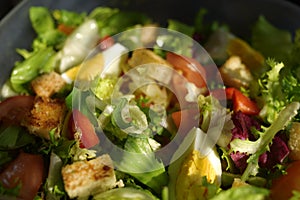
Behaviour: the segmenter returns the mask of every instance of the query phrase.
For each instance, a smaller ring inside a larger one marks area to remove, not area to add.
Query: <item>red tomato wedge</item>
[[[67,35],[69,35],[73,32],[75,28],[73,27],[68,26],[64,24],[59,24],[57,28],[59,31]]]
[[[237,90],[238,91],[236,88],[230,87],[231,88],[227,88],[225,89],[226,97],[228,100],[232,100],[233,98],[233,93]]]
[[[109,48],[115,44],[115,42],[113,38],[109,36],[104,36],[106,37],[101,38],[99,42],[99,46],[101,50],[105,50]]]
[[[233,109],[235,112],[240,111],[246,114],[252,115],[256,115],[259,114],[260,110],[256,103],[254,102],[237,89],[233,88],[233,89],[229,89],[227,90],[230,91],[225,93],[229,95],[228,96],[229,100],[231,97],[231,92],[232,92]],[[234,90],[232,91],[230,90]]]
[[[73,110],[72,115],[69,120],[69,129],[71,132],[70,140],[71,139],[75,139],[75,134],[78,133],[79,133],[80,146],[82,148],[90,148],[96,145],[100,142],[98,137],[95,131],[94,127],[88,118],[82,113],[78,110]]]
[[[15,96],[6,99],[0,103],[0,121],[7,125],[19,125],[21,121],[28,112],[33,108],[34,98],[33,96]]]
[[[170,52],[168,52],[166,56],[166,60],[177,70],[178,70],[182,72],[184,77],[190,82],[194,83],[198,88],[206,87],[206,72],[202,65],[196,60],[192,58],[190,58]]]
[[[0,177],[0,181],[3,186],[10,189],[14,188],[20,184],[21,186],[18,197],[25,200],[32,200],[37,195],[38,191],[42,184],[44,175],[44,163],[42,155],[37,155],[21,152],[16,159],[9,163],[7,167],[1,172]]]
[[[300,161],[296,161],[291,163],[289,167],[287,169],[287,174],[284,175],[276,179],[272,182],[271,193],[271,199],[273,200],[277,200],[290,199],[292,196],[292,191],[296,191],[300,192]]]
[[[187,133],[189,130],[195,126],[199,125],[198,124],[197,120],[199,120],[199,117],[196,116],[199,115],[199,110],[195,109],[185,109],[183,110],[177,111],[172,113],[171,116],[176,127],[181,129],[182,130]]]

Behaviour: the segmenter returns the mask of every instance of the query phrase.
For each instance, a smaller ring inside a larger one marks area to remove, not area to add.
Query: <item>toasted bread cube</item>
[[[290,151],[289,158],[293,160],[300,160],[300,123],[298,122],[293,122],[289,131],[289,139],[288,144]]]
[[[78,161],[68,165],[62,168],[62,175],[66,192],[67,192],[70,198],[81,197],[88,197],[89,195],[93,195],[110,189],[116,186],[116,179],[113,164],[109,154],[105,154],[92,160],[86,161]]]
[[[64,101],[59,99],[55,99],[36,97],[35,99],[33,108],[23,121],[22,124],[23,125],[28,128],[29,132],[36,135],[46,139],[50,139],[49,134],[50,131],[56,128],[56,136],[59,137],[59,133],[61,129],[66,112],[66,106]]]
[[[64,80],[58,73],[54,72],[49,72],[51,73],[44,74],[36,78],[32,81],[31,80],[31,85],[33,90],[36,94],[37,96],[46,97],[50,97],[54,94],[58,92],[64,87],[66,83]]]
[[[231,56],[224,64],[219,70],[225,85],[227,86],[239,88],[242,87],[248,88],[250,84],[250,83],[253,79],[253,77],[247,66],[243,64],[240,57],[236,56]]]

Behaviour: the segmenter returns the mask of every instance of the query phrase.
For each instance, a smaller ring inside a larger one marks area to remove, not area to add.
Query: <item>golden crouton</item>
[[[290,151],[289,158],[293,160],[300,160],[300,123],[298,122],[293,122],[290,129],[289,130],[289,139],[288,144]]]
[[[224,64],[219,70],[225,85],[227,86],[239,88],[242,87],[248,88],[250,83],[253,79],[253,77],[247,66],[243,64],[239,56],[231,56]]]
[[[36,97],[34,103],[33,109],[31,110],[29,115],[26,116],[22,123],[22,125],[23,125],[28,128],[29,132],[38,136],[42,137],[46,139],[49,139],[49,132],[54,129],[56,128],[56,136],[59,136],[60,129],[61,129],[66,111],[66,107],[65,102],[59,99],[55,99]]]
[[[31,80],[31,85],[34,92],[35,92],[37,96],[46,97],[51,97],[51,96],[59,91],[64,87],[66,83],[64,80],[58,73],[54,72],[49,72],[51,73],[44,74],[36,78],[32,81]]]
[[[86,161],[78,161],[71,164],[65,166],[62,170],[62,175],[66,192],[67,192],[70,198],[81,197],[88,197],[89,195],[93,195],[98,193],[103,192],[116,186],[116,179],[112,162],[111,157],[107,154],[105,154],[92,160]]]

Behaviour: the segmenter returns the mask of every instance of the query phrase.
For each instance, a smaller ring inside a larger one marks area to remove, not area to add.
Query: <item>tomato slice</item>
[[[300,192],[300,161],[295,161],[290,164],[287,169],[287,174],[281,176],[277,179],[276,179],[272,182],[271,193],[271,199],[277,200],[290,199],[292,196],[292,191],[296,191]]]
[[[115,44],[115,43],[114,39],[110,36],[106,36],[102,38],[101,38],[99,42],[99,46],[102,51],[103,51],[109,48]]]
[[[182,72],[184,77],[190,82],[194,83],[198,88],[206,87],[206,72],[202,65],[196,60],[195,59],[180,55],[170,52],[168,52],[166,56],[166,60],[177,70],[178,70]]]
[[[20,184],[21,186],[18,197],[21,199],[34,199],[38,192],[42,184],[44,175],[44,163],[42,155],[37,155],[21,152],[16,159],[9,163],[7,167],[1,172],[0,177],[0,181],[3,187],[11,189],[14,188]]]
[[[199,110],[195,109],[182,109],[184,110],[177,111],[172,113],[171,116],[175,125],[177,128],[181,128],[183,131],[187,133],[190,129],[197,125],[198,125],[197,119],[198,121],[199,119],[199,118],[195,116],[199,115]]]
[[[72,139],[79,139],[81,148],[90,148],[96,145],[100,142],[98,137],[95,131],[94,127],[88,118],[83,113],[76,109],[72,111],[72,116],[74,117],[70,117],[69,122],[69,130],[71,134],[70,134],[69,138]],[[74,138],[78,136],[74,135],[78,134],[79,132],[79,138]]]
[[[0,103],[0,111],[1,109],[0,116],[0,121],[4,123],[6,125],[19,125],[21,121],[24,117],[33,107],[34,101],[34,97],[32,96],[15,96],[6,99]]]
[[[228,100],[232,100],[233,98],[233,93],[238,89],[231,87],[229,88],[227,88],[225,89],[226,97]]]
[[[260,110],[256,103],[254,102],[237,89],[233,88],[231,88],[226,90],[226,94],[228,99],[232,98],[233,104],[233,109],[235,112],[240,111],[244,113],[244,114],[255,115],[259,114]]]
[[[75,28],[70,26],[68,26],[64,24],[59,24],[57,28],[59,31],[67,35],[69,35],[73,32]]]

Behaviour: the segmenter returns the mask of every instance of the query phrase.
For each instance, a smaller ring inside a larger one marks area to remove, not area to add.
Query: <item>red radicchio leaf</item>
[[[251,129],[254,128],[258,130],[260,130],[260,124],[252,117],[248,115],[241,112],[237,112],[232,115],[232,120],[235,126],[232,130],[232,140],[235,139],[239,139],[244,140],[248,139],[253,141],[255,138],[253,134],[251,133]],[[235,165],[240,171],[241,173],[244,171],[247,166],[247,160],[249,156],[245,153],[236,152],[232,152],[230,155]]]
[[[284,134],[277,134],[274,138],[270,147],[270,151],[266,152],[260,156],[259,161],[259,166],[265,168],[271,169],[275,164],[282,163],[286,157],[287,157],[290,152],[286,143],[286,142],[282,136]]]
[[[238,168],[241,173],[246,169],[247,165],[247,160],[249,157],[250,156],[245,153],[235,152],[231,152],[233,153],[230,153],[231,158],[237,168]]]
[[[251,128],[256,128],[254,129],[260,130],[260,124],[253,118],[252,117],[241,112],[237,112],[233,114],[232,119],[233,122],[235,126],[232,131],[232,140],[235,139],[241,139],[243,140],[248,139],[253,141],[255,139],[252,133],[251,132]]]

